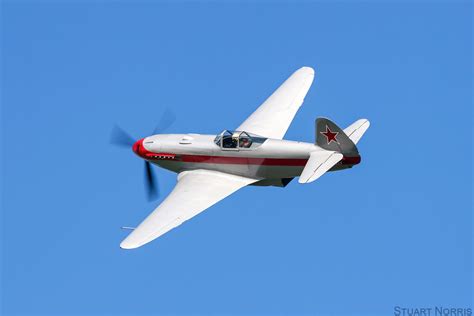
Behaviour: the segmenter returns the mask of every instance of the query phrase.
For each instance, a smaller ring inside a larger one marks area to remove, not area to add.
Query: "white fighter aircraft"
[[[150,195],[156,190],[150,163],[177,173],[177,183],[174,189],[154,211],[137,227],[121,242],[120,247],[124,249],[131,249],[139,247],[153,240],[185,222],[241,188],[248,185],[285,187],[294,177],[299,177],[299,183],[311,183],[327,172],[350,168],[362,161],[356,145],[370,125],[367,119],[360,119],[342,131],[334,122],[324,118],[316,118],[315,144],[282,139],[302,103],[314,79],[314,69],[305,66],[292,74],[261,106],[233,131],[225,130],[217,135],[185,134],[158,134],[135,141],[118,127],[112,135],[112,143],[130,146],[137,155],[145,160],[145,168]]]

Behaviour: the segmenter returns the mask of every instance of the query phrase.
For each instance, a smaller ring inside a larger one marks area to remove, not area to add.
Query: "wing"
[[[237,130],[244,131],[269,138],[282,139],[286,132],[300,106],[301,106],[314,78],[314,70],[309,67],[302,67],[291,75],[265,102],[238,127]]]
[[[174,189],[162,203],[119,245],[124,249],[131,249],[139,247],[153,240],[180,225],[185,221],[193,217],[239,189],[258,180],[223,173],[214,171],[199,170],[181,172],[178,176],[178,181]]]

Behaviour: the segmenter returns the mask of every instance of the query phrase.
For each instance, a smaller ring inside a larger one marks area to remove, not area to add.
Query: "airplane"
[[[157,189],[151,168],[152,164],[177,173],[177,183],[172,191],[152,213],[135,228],[129,227],[132,231],[120,244],[121,249],[132,249],[140,247],[163,235],[246,185],[284,187],[297,176],[301,185],[313,182],[327,172],[351,168],[362,161],[356,145],[371,124],[367,119],[359,119],[343,130],[328,118],[317,118],[315,122],[315,144],[282,139],[302,103],[314,79],[314,70],[309,67],[302,67],[293,73],[282,85],[235,130],[225,130],[217,135],[185,134],[156,134],[136,141],[119,128],[112,135],[111,142],[117,145],[131,146],[134,153],[145,161],[145,171],[149,195],[153,197]]]

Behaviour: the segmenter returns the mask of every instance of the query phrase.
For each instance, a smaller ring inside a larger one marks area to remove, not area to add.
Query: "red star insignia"
[[[338,136],[339,132],[332,132],[328,126],[326,124],[326,131],[324,132],[319,132],[322,134],[327,138],[327,143],[328,145],[333,141],[339,144],[339,143],[337,139],[337,134]]]

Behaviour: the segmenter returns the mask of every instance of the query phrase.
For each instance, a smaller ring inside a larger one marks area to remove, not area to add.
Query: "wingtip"
[[[120,246],[121,249],[126,250],[134,249],[137,248],[123,243],[121,243]]]
[[[129,250],[134,249],[141,247],[146,244],[153,240],[154,239],[144,239],[136,238],[136,236],[132,233],[123,240],[120,244],[120,248],[125,250]]]
[[[120,243],[120,248],[126,250],[136,249],[137,248],[141,246],[141,244],[138,244],[127,241],[127,238]]]
[[[314,76],[315,72],[313,68],[308,66],[304,66],[302,67],[297,71],[299,71],[304,72],[308,74],[309,75],[310,75]]]

